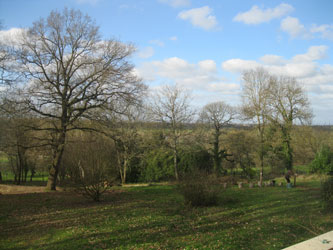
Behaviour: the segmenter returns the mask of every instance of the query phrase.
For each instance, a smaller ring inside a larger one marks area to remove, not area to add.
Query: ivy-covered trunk
[[[287,128],[289,127],[284,127],[282,128],[283,142],[283,152],[285,160],[285,168],[288,170],[292,170],[293,166],[293,151],[291,145],[291,140],[290,129]]]
[[[174,167],[175,177],[177,181],[179,180],[178,169],[178,155],[177,148],[176,144],[177,146],[176,141],[173,149],[173,153]]]

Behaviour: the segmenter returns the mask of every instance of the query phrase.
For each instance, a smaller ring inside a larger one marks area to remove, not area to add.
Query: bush
[[[326,208],[330,209],[332,212],[333,206],[333,176],[331,176],[325,180],[322,184],[321,191],[322,198],[324,202]]]
[[[188,173],[198,170],[203,171],[211,172],[213,168],[213,163],[212,158],[209,152],[205,149],[201,147],[197,146],[191,146],[191,148],[186,150],[180,150],[179,155],[179,162],[178,166],[179,168],[180,174],[185,175]]]
[[[100,201],[101,195],[110,187],[114,184],[118,175],[114,158],[112,155],[112,145],[107,139],[97,135],[91,134],[86,135],[84,134],[77,138],[77,142],[70,142],[65,150],[62,163],[66,166],[66,179],[69,185],[75,189],[75,191],[82,195],[95,201]]]
[[[324,145],[323,145],[320,150],[316,153],[315,159],[311,162],[310,167],[312,172],[317,173],[321,173],[325,174],[328,173],[333,172],[333,153],[329,147],[330,146]]]
[[[205,172],[201,171],[197,171],[183,178],[178,185],[178,189],[183,196],[185,201],[185,204],[196,207],[199,206],[210,206],[217,205],[218,201],[218,196],[220,192],[221,188],[216,177],[212,175],[209,175]]]
[[[76,192],[82,195],[95,201],[100,201],[101,196],[109,187],[113,185],[114,181],[115,180],[110,177],[108,168],[109,168],[106,164],[100,163],[95,164],[91,164],[91,162],[87,162],[87,164],[81,164],[79,162],[76,169],[72,173],[70,181]],[[97,162],[97,155],[91,155],[90,157],[95,159],[93,160]]]
[[[144,182],[155,182],[167,180],[171,179],[174,175],[173,162],[173,157],[171,152],[162,148],[158,149],[152,150],[146,153],[144,159],[142,163],[141,177],[140,180]]]

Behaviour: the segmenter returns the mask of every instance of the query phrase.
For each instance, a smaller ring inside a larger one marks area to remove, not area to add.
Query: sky
[[[92,17],[96,22],[104,39],[112,38],[135,45],[137,50],[130,60],[135,66],[135,71],[152,90],[166,84],[177,84],[192,91],[192,104],[198,109],[209,102],[222,101],[231,105],[240,105],[242,88],[242,71],[262,67],[274,74],[290,76],[295,77],[304,88],[309,98],[314,115],[313,124],[333,125],[333,0],[289,0],[285,1],[269,0],[118,0],[0,0],[0,20],[4,29],[0,33],[0,37],[11,33],[18,28],[29,28],[38,18],[46,18],[52,10],[62,11],[65,7],[78,9]]]

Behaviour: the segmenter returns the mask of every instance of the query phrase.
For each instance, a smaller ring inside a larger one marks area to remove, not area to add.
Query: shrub
[[[95,164],[91,164],[91,162],[87,162],[87,164],[82,164],[79,162],[76,168],[73,172],[70,180],[76,192],[82,195],[95,201],[100,201],[101,196],[114,182],[114,180],[110,178],[107,164],[99,163]],[[97,158],[98,156],[92,154],[91,158]]]
[[[330,148],[326,145],[323,145],[320,150],[316,153],[315,159],[311,162],[310,167],[312,172],[319,173],[323,173],[325,174],[333,171],[333,153]]]
[[[218,201],[218,196],[220,192],[221,188],[216,177],[212,175],[208,175],[207,172],[199,171],[195,171],[195,172],[185,177],[179,182],[178,186],[179,192],[183,195],[186,205],[195,206],[193,207],[202,206],[210,206],[217,205]]]
[[[158,149],[152,150],[146,153],[143,162],[142,161],[141,181],[146,182],[156,182],[171,179],[174,174],[173,165],[173,160],[172,153],[169,151],[162,148]]]
[[[333,206],[333,176],[329,176],[322,184],[321,191],[322,198],[324,202],[326,208],[330,209],[332,212]]]
[[[185,175],[190,172],[197,170],[211,172],[213,168],[213,163],[212,158],[209,152],[205,149],[201,147],[197,146],[190,146],[192,147],[184,150],[180,150],[179,155],[179,165],[178,163],[179,170],[181,174]]]
[[[76,142],[70,142],[65,150],[62,163],[66,166],[66,179],[73,188],[80,194],[95,201],[100,201],[101,196],[109,187],[113,185],[118,175],[114,158],[112,155],[113,151],[111,145],[107,139],[94,134],[90,134],[86,135],[85,134],[78,136],[78,137]]]

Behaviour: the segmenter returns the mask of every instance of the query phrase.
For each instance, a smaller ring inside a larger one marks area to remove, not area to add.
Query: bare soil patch
[[[0,194],[4,195],[9,194],[19,194],[34,193],[38,193],[47,192],[46,187],[42,186],[28,186],[10,185],[0,184]],[[57,189],[59,189],[58,187]]]

